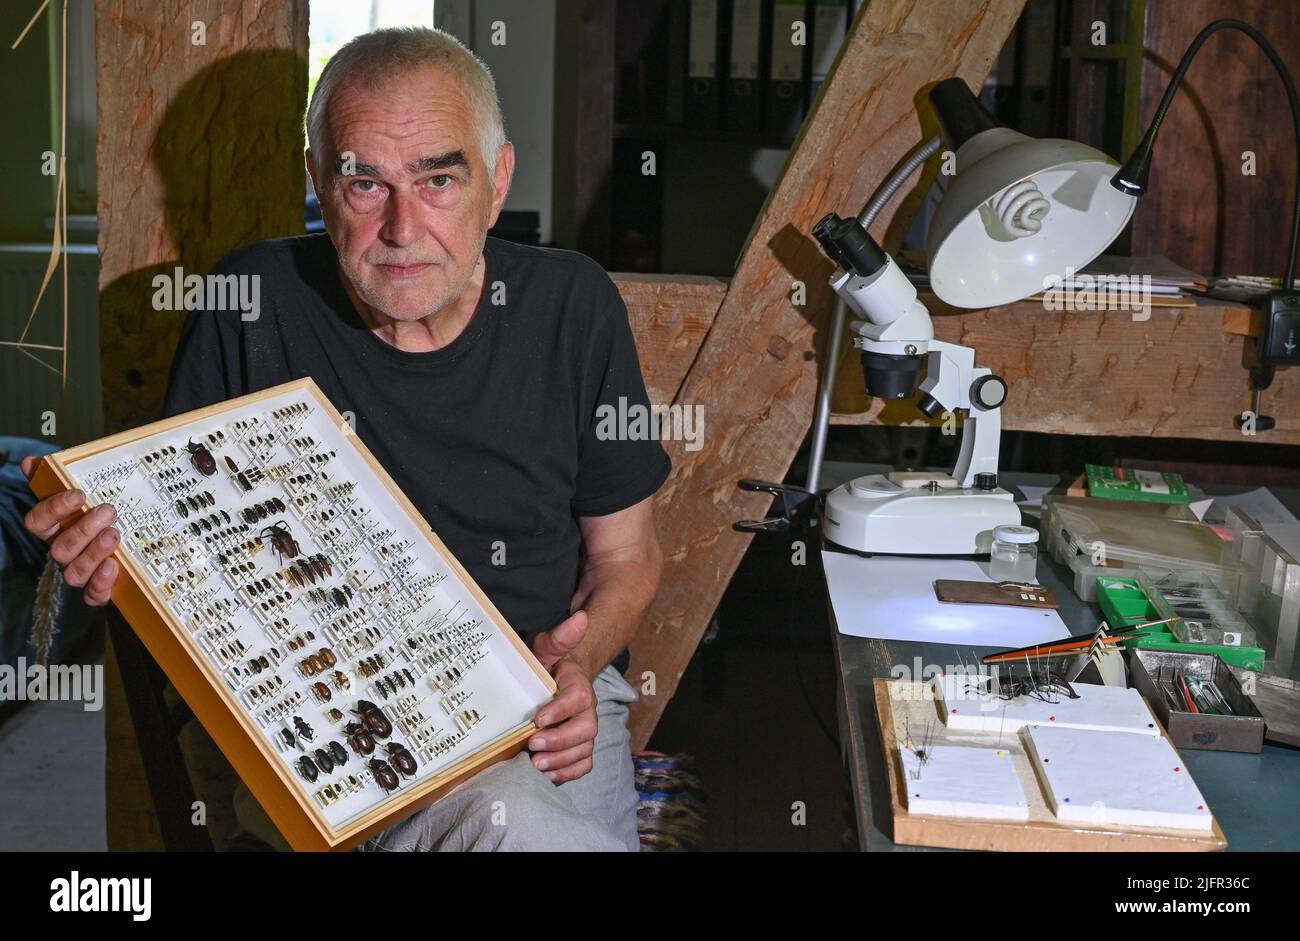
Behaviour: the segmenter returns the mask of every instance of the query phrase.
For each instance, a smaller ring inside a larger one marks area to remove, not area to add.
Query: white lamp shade
[[[1112,187],[1109,181],[1119,165],[1099,151],[1081,143],[1059,139],[1035,139],[1001,128],[989,135],[1009,142],[963,166],[962,157],[968,146],[980,151],[977,136],[957,152],[957,172],[930,225],[928,243],[929,272],[932,291],[946,304],[966,308],[984,308],[1011,303],[1045,290],[1050,275],[1065,276],[1069,267],[1077,271],[1093,260],[1119,235],[1134,211],[1136,200]]]

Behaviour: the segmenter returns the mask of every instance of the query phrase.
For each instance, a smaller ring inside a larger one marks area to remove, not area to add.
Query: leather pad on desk
[[[934,582],[936,596],[940,602],[964,604],[981,604],[1004,605],[1035,608],[1058,608],[1059,604],[1051,589],[1037,586],[1027,591],[1017,587],[1009,587],[997,582],[939,579]]]

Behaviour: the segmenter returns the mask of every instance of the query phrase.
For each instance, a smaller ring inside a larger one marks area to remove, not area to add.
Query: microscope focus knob
[[[994,374],[978,378],[971,386],[971,400],[973,405],[986,410],[996,408],[1003,404],[1007,398],[1008,388],[1007,384],[1003,378]]]

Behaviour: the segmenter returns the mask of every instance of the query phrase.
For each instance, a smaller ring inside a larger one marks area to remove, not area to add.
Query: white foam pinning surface
[[[1050,807],[1059,821],[1118,826],[1142,826],[1204,831],[1212,830],[1212,814],[1177,751],[1165,738],[1056,727],[1037,726],[1027,728],[1022,735]]]
[[[929,760],[923,764],[913,750],[901,744],[899,750],[904,769],[905,799],[910,814],[1014,820],[1029,820],[1029,805],[1017,774],[1010,749],[951,746],[931,746],[926,752]],[[919,780],[912,777],[919,770]]]
[[[1159,737],[1160,730],[1140,694],[1134,689],[1076,683],[1071,686],[1080,698],[1070,699],[1063,695],[1054,695],[1054,702],[1046,702],[1032,696],[1022,695],[1008,701],[990,691],[990,676],[957,674],[942,674],[934,679],[935,696],[941,702],[945,725],[951,730],[1005,733],[1013,733],[1026,726],[1043,725],[1111,732],[1127,732]]]

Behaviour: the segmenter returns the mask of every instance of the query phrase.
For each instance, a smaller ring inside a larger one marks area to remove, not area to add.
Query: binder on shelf
[[[767,130],[775,139],[787,142],[792,141],[802,120],[807,87],[805,65],[808,37],[804,0],[773,0],[769,76],[767,94]]]
[[[809,104],[815,100],[820,88],[832,69],[847,33],[848,0],[815,0],[812,45],[812,66],[810,79]]]
[[[720,124],[722,90],[719,69],[719,0],[690,0],[686,94],[684,123],[689,128],[697,130],[716,130]]]
[[[735,133],[756,134],[761,130],[763,118],[761,72],[763,19],[763,0],[732,0],[729,36],[728,76],[723,109],[723,128]]]

